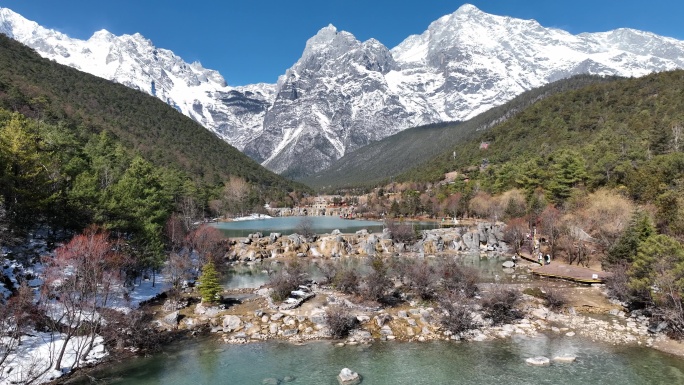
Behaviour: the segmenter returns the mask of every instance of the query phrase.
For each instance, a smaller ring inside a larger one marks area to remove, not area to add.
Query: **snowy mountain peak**
[[[472,15],[485,14],[480,9],[475,6],[471,4],[464,4],[458,8],[454,13],[454,14],[461,15]]]
[[[89,40],[111,42],[116,36],[108,31],[104,29],[97,31],[93,34]]]
[[[338,33],[337,29],[334,25],[330,24],[329,25],[319,30],[314,36],[307,40],[304,52],[308,52],[317,51],[323,49],[334,40]]]
[[[37,23],[28,20],[18,14],[7,8],[0,8],[0,33],[3,33],[10,37],[17,39],[29,37],[33,32],[41,28]]]
[[[524,91],[576,74],[641,76],[651,72],[684,68],[684,42],[642,31],[627,29],[574,35],[560,29],[546,28],[535,21],[487,14],[469,3],[431,23],[422,34],[410,36],[391,50],[374,38],[360,43],[351,33],[339,30],[331,24],[321,29],[307,41],[301,57],[278,79],[278,83],[228,87],[218,71],[203,68],[199,62],[189,64],[169,50],[158,48],[140,34],[116,36],[104,30],[96,32],[87,42],[42,27],[5,8],[0,8],[0,31],[33,48],[42,55],[58,62],[154,95],[211,130],[272,170],[293,175],[305,175],[325,168],[334,160],[355,149],[409,127],[443,121],[465,120],[511,99]]]
[[[358,40],[350,33],[345,31],[338,31],[336,27],[330,24],[328,26],[323,28],[307,41],[304,51],[302,55],[302,59],[306,60],[306,58],[323,53],[329,53],[333,55],[338,55],[346,51],[351,47],[359,44]]]
[[[31,22],[29,21],[13,11],[11,9],[7,8],[0,7],[0,20],[4,21],[13,22],[17,22],[17,21],[21,23],[26,22]],[[37,26],[37,23],[33,23],[36,24]]]

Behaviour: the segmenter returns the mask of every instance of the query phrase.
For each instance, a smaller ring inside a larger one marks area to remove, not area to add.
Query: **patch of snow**
[[[232,221],[242,221],[255,220],[268,219],[272,218],[271,216],[263,214],[258,214],[254,213],[256,214],[249,214],[251,215],[241,217],[233,218]]]
[[[34,383],[45,383],[60,377],[69,372],[74,368],[98,362],[108,355],[103,343],[103,337],[95,337],[94,346],[87,356],[77,360],[79,353],[90,340],[85,337],[72,337],[67,344],[64,356],[61,363],[62,370],[54,370],[54,362],[60,350],[64,344],[64,335],[58,334],[54,335],[43,332],[36,332],[22,337],[16,351],[8,356],[2,373],[0,373],[0,385],[25,383],[32,377],[37,377]]]

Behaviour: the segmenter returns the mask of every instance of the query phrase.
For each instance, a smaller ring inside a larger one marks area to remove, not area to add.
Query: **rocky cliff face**
[[[349,33],[337,31],[335,27],[329,25],[307,42],[302,58],[279,79],[274,103],[265,115],[262,134],[250,142],[245,148],[245,152],[276,172],[305,173],[322,169],[332,160],[343,156],[346,152],[387,136],[407,127],[412,115],[391,92],[384,76],[388,73],[399,69],[389,50],[376,40],[361,42]]]
[[[158,49],[139,34],[116,36],[101,30],[84,42],[39,26],[6,9],[0,9],[0,31],[34,48],[42,55],[62,63],[155,95],[197,121],[272,170],[291,175],[305,175],[323,169],[349,151],[412,126],[443,121],[465,120],[509,100],[522,92],[562,78],[582,73],[604,75],[641,76],[651,72],[684,68],[684,42],[646,32],[627,29],[574,35],[562,30],[543,27],[537,22],[487,14],[470,5],[464,5],[455,12],[433,22],[423,34],[411,36],[390,51],[374,38],[362,43],[351,34],[328,25],[308,41],[301,58],[281,76],[277,84],[261,84],[238,87],[228,87],[219,72],[203,68],[199,63],[188,64],[168,50]]]

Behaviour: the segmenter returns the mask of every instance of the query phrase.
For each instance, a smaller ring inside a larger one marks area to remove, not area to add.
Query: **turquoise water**
[[[249,265],[241,264],[235,265],[230,268],[225,276],[222,286],[227,289],[257,288],[269,282],[270,277],[265,269],[270,269],[275,272],[283,268],[283,264],[275,264],[273,260],[267,260],[261,262],[257,262]],[[316,265],[305,261],[304,267],[309,279],[317,280],[321,279],[322,275]]]
[[[228,345],[210,340],[179,343],[165,352],[151,357],[135,359],[91,374],[105,384],[163,384],[167,385],[202,384],[262,384],[267,377],[283,380],[287,377],[292,385],[337,384],[336,376],[342,368],[347,367],[363,375],[363,385],[384,384],[397,385],[444,384],[503,385],[534,384],[684,384],[684,361],[651,349],[634,347],[616,347],[588,342],[577,338],[540,336],[533,338],[514,338],[509,340],[492,342],[443,342],[421,343],[378,342],[368,346],[354,346],[336,347],[330,342],[313,342],[300,346],[276,342],[258,343],[243,345]],[[546,367],[532,367],[525,364],[525,358],[540,355],[551,357],[563,354],[577,355],[577,362],[568,364],[556,364]]]
[[[370,232],[381,232],[383,228],[383,222],[378,221],[356,220],[350,220],[332,216],[316,216],[304,217],[297,216],[293,217],[282,217],[254,220],[227,222],[219,222],[211,225],[219,229],[228,237],[244,237],[256,232],[261,232],[264,236],[268,236],[272,232],[276,232],[288,235],[297,232],[297,227],[301,224],[304,219],[310,220],[313,231],[319,234],[325,234],[337,229],[344,233],[351,233],[362,229],[366,229]],[[414,222],[417,229],[433,228],[438,226],[438,223],[426,222]]]
[[[514,283],[527,282],[535,278],[531,274],[527,274],[524,270],[517,270],[512,274],[505,273],[502,267],[502,263],[510,258],[498,255],[482,256],[478,253],[472,254],[459,255],[456,260],[465,266],[470,267],[477,271],[479,275],[479,281],[490,283],[498,282],[503,283]],[[282,267],[282,264],[274,264],[274,260],[266,259],[266,260],[249,264],[238,264],[231,267],[226,275],[222,286],[226,289],[257,288],[267,283],[270,278],[266,270],[270,269],[276,271]],[[319,280],[322,276],[315,263],[306,263],[306,269],[310,279]],[[343,259],[337,263],[348,263],[348,259]],[[363,264],[362,259],[357,259],[358,263]]]

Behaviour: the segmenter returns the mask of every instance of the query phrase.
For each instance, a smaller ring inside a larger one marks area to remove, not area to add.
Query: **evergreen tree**
[[[198,288],[201,294],[203,302],[213,303],[217,301],[217,297],[222,290],[221,286],[220,286],[218,274],[213,263],[209,262],[204,265],[202,269],[202,274],[199,279],[200,282]]]
[[[684,247],[675,239],[666,235],[659,234],[650,237],[639,244],[638,250],[633,263],[628,272],[630,278],[629,283],[630,287],[645,298],[649,297],[653,290],[656,297],[667,288],[661,286],[657,283],[662,282],[662,278],[668,274],[675,274],[676,276],[671,280],[674,284],[676,293],[675,297],[681,297],[684,291],[681,283],[684,273]]]
[[[648,215],[640,210],[634,213],[629,225],[623,234],[613,246],[606,257],[606,261],[608,265],[612,265],[620,263],[630,263],[635,259],[640,244],[656,233],[655,229]]]
[[[551,167],[551,178],[548,185],[548,190],[551,196],[551,200],[558,204],[565,202],[571,195],[572,189],[579,186],[586,178],[586,167],[583,159],[577,152],[563,150],[554,156]]]

